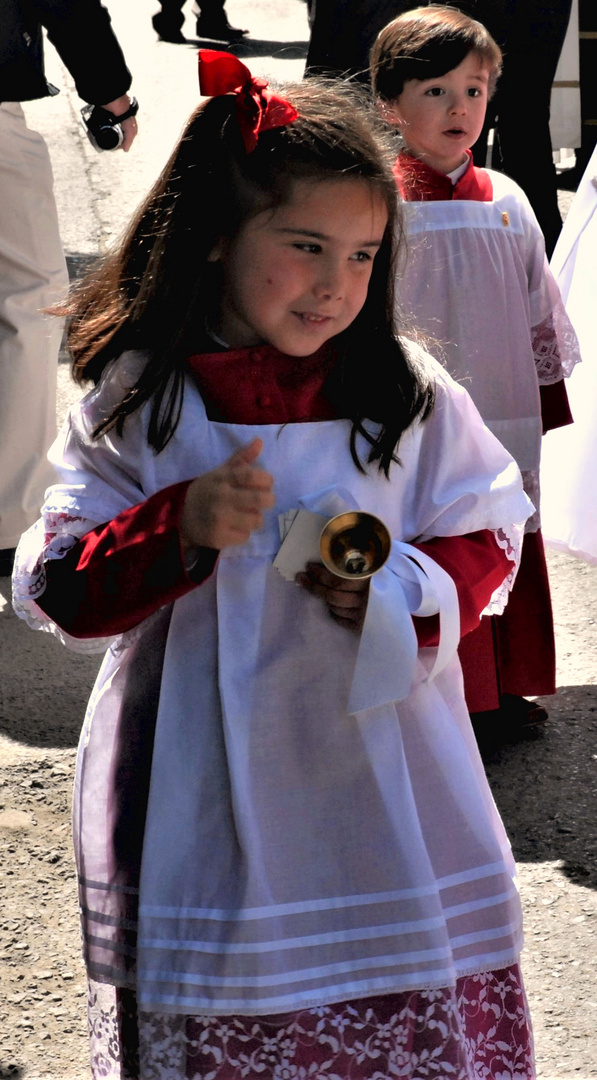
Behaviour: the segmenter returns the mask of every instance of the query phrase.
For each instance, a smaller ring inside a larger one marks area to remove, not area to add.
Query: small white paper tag
[[[321,562],[321,557],[319,543],[322,530],[329,519],[327,516],[301,509],[289,511],[279,517],[279,523],[282,543],[273,564],[284,578],[289,581],[294,581],[297,573],[302,572],[310,561]]]

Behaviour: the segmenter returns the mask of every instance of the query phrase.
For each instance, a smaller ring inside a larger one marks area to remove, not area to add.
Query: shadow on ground
[[[229,51],[243,61],[245,58],[268,57],[279,60],[291,60],[306,59],[308,47],[308,41],[274,41],[262,39],[246,38],[232,44],[218,43],[205,39],[194,39],[188,38],[187,42],[195,49],[200,48],[208,48]]]
[[[81,277],[90,270],[93,265],[100,259],[100,254],[92,254],[68,253],[65,255],[70,282]]]
[[[20,1080],[24,1075],[24,1069],[18,1065],[12,1064],[5,1064],[0,1060],[0,1080]]]
[[[71,284],[89,272],[95,264],[99,262],[100,258],[99,253],[94,254],[66,253],[65,257],[67,265],[69,280]],[[59,364],[70,364],[72,359],[66,343],[66,329],[65,329],[59,355]]]
[[[77,744],[88,698],[102,657],[81,655],[68,650],[49,634],[31,630],[11,609],[9,578],[0,578],[0,734],[24,746],[47,748],[74,748]]]
[[[543,700],[551,717],[544,726],[509,742],[501,742],[499,733],[483,742],[482,751],[490,784],[511,841],[516,859],[522,862],[562,861],[561,871],[575,884],[597,889],[597,685],[562,686],[555,697]]]

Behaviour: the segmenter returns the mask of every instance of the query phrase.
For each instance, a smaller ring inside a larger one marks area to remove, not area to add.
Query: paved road
[[[597,1077],[597,1012],[595,928],[597,924],[597,777],[597,638],[595,630],[597,570],[561,556],[551,558],[558,639],[560,695],[549,705],[554,721],[537,737],[488,753],[488,772],[519,858],[529,945],[524,959],[528,986],[534,1009],[541,1077]],[[185,120],[198,99],[195,47],[157,43],[149,20],[154,7],[145,0],[106,0],[135,79],[133,88],[140,101],[140,135],[130,155],[96,153],[78,131],[79,102],[69,79],[55,58],[50,58],[51,79],[64,89],[59,98],[30,105],[27,109],[31,124],[43,132],[50,142],[65,250],[74,271],[109,244],[123,229],[129,216],[164,164]],[[68,653],[45,635],[34,635],[11,615],[5,581],[0,581],[0,764],[7,778],[39,760],[71,767],[76,733],[98,661]],[[308,33],[304,0],[228,0],[231,22],[251,28],[251,37],[238,51],[257,73],[284,80],[301,78]],[[60,364],[60,417],[76,393],[68,382],[68,365]],[[48,1080],[62,1080],[71,1071],[53,1055],[44,1073]],[[9,1059],[0,1050],[0,1077],[18,1074],[7,1071]],[[16,804],[0,799],[0,811],[18,811]],[[33,1080],[24,1048],[24,1075]],[[189,10],[187,32],[191,38],[194,25]],[[6,1026],[0,1041],[12,1046]],[[60,827],[66,828],[66,802]],[[8,848],[18,859],[18,845]]]

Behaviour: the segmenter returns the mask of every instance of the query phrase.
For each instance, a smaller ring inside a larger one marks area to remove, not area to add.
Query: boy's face
[[[408,149],[416,156],[440,172],[450,173],[463,163],[466,150],[474,144],[482,130],[487,105],[490,68],[472,51],[459,65],[441,76],[427,80],[406,80],[401,94],[392,102],[383,104],[382,111],[386,120],[400,129]]]

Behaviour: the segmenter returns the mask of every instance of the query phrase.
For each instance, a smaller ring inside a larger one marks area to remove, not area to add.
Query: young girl
[[[62,481],[48,492],[42,520],[20,543],[15,605],[26,617],[84,649],[109,647],[91,700],[79,749],[74,805],[74,830],[89,986],[93,1077],[241,1078],[427,1076],[534,1076],[530,1030],[520,974],[521,916],[511,853],[479,760],[464,701],[457,655],[459,628],[470,629],[514,570],[521,526],[529,511],[515,463],[483,425],[470,400],[425,354],[393,336],[390,271],[397,210],[391,165],[369,114],[348,92],[308,83],[275,95],[230,54],[201,52],[201,104],[121,247],[70,302],[75,376],[97,384],[75,409],[52,455]],[[342,580],[302,554],[294,581],[279,571],[280,527],[299,509],[326,519],[355,507],[382,517],[394,539],[389,561],[371,581]]]
[[[419,7],[395,19],[379,35],[371,56],[373,86],[384,118],[399,129],[406,144],[395,164],[396,181],[403,198],[409,257],[400,285],[400,301],[420,329],[441,342],[447,368],[469,391],[488,426],[518,461],[526,489],[538,511],[541,432],[571,422],[563,381],[579,358],[576,339],[546,261],[543,237],[524,192],[505,175],[473,166],[470,150],[482,129],[488,98],[500,73],[501,51],[482,25],[452,7]],[[460,651],[467,702],[481,732],[528,725],[546,719],[546,711],[522,696],[555,694],[555,647],[547,570],[537,512],[527,523],[521,569],[504,615],[483,619],[479,628],[463,640]]]

